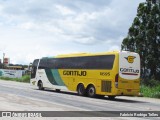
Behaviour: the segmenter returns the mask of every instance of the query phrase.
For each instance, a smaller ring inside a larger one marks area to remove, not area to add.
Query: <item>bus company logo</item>
[[[130,63],[133,63],[135,58],[137,57],[134,56],[129,56],[127,57],[124,58]]]
[[[139,69],[127,68],[120,68],[120,70],[121,74],[126,75],[136,75],[134,76],[139,75],[140,71]]]

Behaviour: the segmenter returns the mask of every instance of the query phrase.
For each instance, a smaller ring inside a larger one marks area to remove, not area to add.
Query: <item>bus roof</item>
[[[98,55],[102,55],[106,54],[104,55],[116,54],[120,52],[118,51],[112,51],[108,52],[104,52],[92,53],[79,53],[65,54],[57,55],[56,58],[70,57],[74,57],[83,56],[91,56],[95,55],[94,56]]]
[[[46,57],[42,57],[41,59],[45,59],[58,58],[62,58],[71,57],[75,57],[88,56],[92,56],[105,55],[110,55],[117,54],[121,52],[133,53],[135,52],[125,51],[111,51],[107,52],[103,52],[91,53],[75,53],[67,54],[63,54],[55,56]]]

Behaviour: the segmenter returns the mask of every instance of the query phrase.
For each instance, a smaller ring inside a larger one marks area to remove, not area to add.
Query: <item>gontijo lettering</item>
[[[86,76],[87,74],[87,72],[85,71],[65,71],[67,70],[63,71],[63,75],[72,76]]]
[[[120,72],[121,70],[122,74],[127,75],[138,75],[139,71],[140,72],[138,69],[126,68],[120,68]]]

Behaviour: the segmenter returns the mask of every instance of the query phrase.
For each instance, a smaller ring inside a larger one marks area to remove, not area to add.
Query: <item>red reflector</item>
[[[115,78],[115,82],[118,82],[118,74],[116,74]]]

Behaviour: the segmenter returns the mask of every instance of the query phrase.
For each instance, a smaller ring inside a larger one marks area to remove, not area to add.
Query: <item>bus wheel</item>
[[[90,85],[87,90],[87,93],[88,97],[95,97],[96,95],[96,90],[94,86],[92,85]]]
[[[116,96],[109,96],[107,97],[111,100],[114,100]]]
[[[85,92],[85,88],[83,84],[79,84],[77,88],[78,95],[80,96],[84,96],[86,91]]]
[[[41,80],[40,82],[39,80],[38,85],[39,90],[44,90],[43,84]]]

